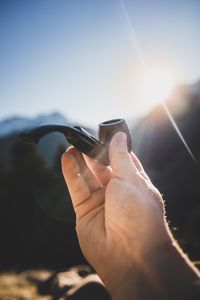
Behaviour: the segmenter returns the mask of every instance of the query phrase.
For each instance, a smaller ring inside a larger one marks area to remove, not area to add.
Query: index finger
[[[72,199],[72,201],[74,208],[89,198],[94,191],[100,188],[99,184],[89,169],[86,165],[82,156],[74,147],[71,147],[63,154],[62,159],[62,171]]]
[[[107,185],[108,182],[112,176],[112,169],[108,166],[103,165],[101,164],[97,161],[85,155],[84,154],[84,158],[88,166],[91,170],[94,175],[102,187]]]

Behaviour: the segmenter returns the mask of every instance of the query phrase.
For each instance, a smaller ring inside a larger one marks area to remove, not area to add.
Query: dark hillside
[[[199,238],[200,222],[200,192],[199,188],[200,182],[200,169],[199,165],[200,159],[200,97],[199,82],[191,88],[187,86],[179,87],[166,102],[167,107],[176,123],[176,124],[195,158],[196,162],[192,158],[181,140],[169,119],[162,105],[157,107],[134,128],[135,138],[135,148],[137,153],[144,165],[144,166],[154,183],[164,196],[166,203],[167,214],[172,226],[176,228],[175,234],[179,239],[186,252],[190,254],[193,259],[198,259],[200,254],[200,242]]]

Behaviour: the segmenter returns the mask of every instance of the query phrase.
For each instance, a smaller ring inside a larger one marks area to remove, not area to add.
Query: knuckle
[[[109,182],[109,187],[112,188],[120,184],[121,184],[121,179],[116,177],[115,177],[111,178],[111,180]]]
[[[117,152],[113,154],[113,158],[118,159],[125,159],[129,158],[129,154],[126,152],[118,151],[120,152]]]

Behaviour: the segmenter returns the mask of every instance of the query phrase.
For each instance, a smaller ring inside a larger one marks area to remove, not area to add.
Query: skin
[[[110,144],[109,151],[110,167],[103,166],[96,161],[84,156],[72,146],[62,155],[62,166],[63,174],[71,196],[76,216],[76,228],[80,246],[86,258],[95,269],[105,284],[114,300],[145,299],[193,299],[188,297],[194,294],[194,300],[199,291],[199,273],[184,256],[172,237],[165,219],[163,201],[161,195],[151,182],[134,152],[128,153],[126,143],[126,135],[120,132],[115,135]],[[181,270],[181,274],[177,275],[177,270]]]

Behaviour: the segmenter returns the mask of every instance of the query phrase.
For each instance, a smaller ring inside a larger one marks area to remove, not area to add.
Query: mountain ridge
[[[57,112],[53,112],[49,114],[41,114],[35,117],[29,117],[13,116],[0,120],[0,138],[10,134],[17,133],[18,133],[24,130],[29,129],[33,127],[38,126],[42,124],[51,123],[66,124],[70,121],[67,118],[60,113]]]

